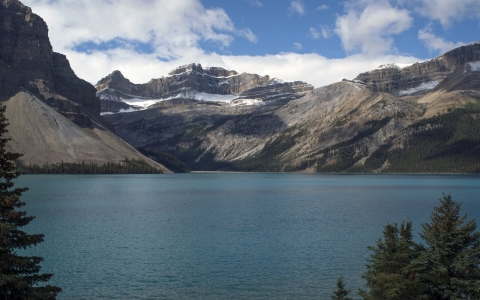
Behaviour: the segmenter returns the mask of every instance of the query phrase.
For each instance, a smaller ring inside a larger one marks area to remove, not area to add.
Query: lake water
[[[381,238],[384,225],[407,219],[413,221],[416,238],[423,222],[428,222],[432,208],[438,204],[443,192],[452,194],[454,200],[463,201],[462,212],[480,220],[480,176],[454,175],[341,175],[295,174],[174,174],[170,175],[100,175],[96,176],[24,175],[17,180],[17,187],[30,187],[21,200],[28,202],[25,211],[37,218],[24,229],[29,233],[45,233],[45,241],[28,252],[45,258],[42,271],[55,274],[50,283],[64,288],[58,299],[329,299],[338,277],[342,274],[353,297],[357,298],[356,291],[364,283],[361,278],[369,252],[366,247]]]

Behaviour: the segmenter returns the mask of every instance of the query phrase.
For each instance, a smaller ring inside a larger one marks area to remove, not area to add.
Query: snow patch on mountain
[[[230,106],[234,106],[232,107],[239,106],[243,106],[258,105],[262,105],[266,104],[261,100],[263,99],[238,99],[230,102]]]
[[[283,80],[276,78],[272,78],[274,79],[271,79],[270,85],[272,85],[283,84],[284,82]]]
[[[480,61],[476,61],[478,62],[468,62],[467,64],[470,68],[471,72],[480,72]]]
[[[129,108],[127,109],[120,109],[120,111],[116,112],[101,112],[100,114],[101,116],[113,114],[122,113],[127,113],[137,111],[137,110],[133,108]]]
[[[401,68],[397,65],[393,63],[394,64],[387,64],[381,65],[377,68],[378,70],[385,69],[394,68],[399,69]]]
[[[420,91],[430,90],[434,88],[438,85],[438,82],[436,81],[432,81],[424,83],[423,83],[416,87],[401,91],[398,92],[399,96],[404,96],[413,94]]]
[[[195,95],[194,99],[202,101],[206,101],[223,102],[229,102],[233,100],[238,98],[238,96],[236,95],[226,95],[214,94],[210,94],[202,92],[197,92]]]
[[[406,64],[392,63],[390,64],[385,64],[378,67],[377,70],[388,69],[393,68],[401,70],[402,69],[411,65],[412,64]]]

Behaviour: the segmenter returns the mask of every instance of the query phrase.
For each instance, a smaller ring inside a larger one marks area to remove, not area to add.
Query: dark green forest
[[[53,164],[45,164],[41,165],[35,164],[26,164],[19,160],[16,161],[16,168],[19,173],[28,174],[160,174],[164,173],[160,170],[151,166],[142,160],[131,159],[127,159],[120,163],[114,163],[108,162],[104,164],[100,165],[92,163],[64,163],[64,162]]]

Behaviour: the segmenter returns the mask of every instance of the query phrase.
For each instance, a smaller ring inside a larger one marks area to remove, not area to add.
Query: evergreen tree
[[[41,268],[39,264],[44,258],[32,256],[19,256],[15,250],[24,249],[43,242],[43,234],[37,234],[31,235],[19,229],[29,223],[34,217],[26,215],[26,212],[16,210],[26,204],[20,201],[20,197],[28,188],[13,188],[14,184],[13,180],[17,178],[18,174],[15,170],[14,161],[22,155],[15,153],[7,152],[5,147],[9,139],[5,137],[8,123],[4,115],[5,109],[5,105],[0,105],[0,299],[55,299],[61,289],[55,286],[40,286],[37,284],[46,282],[51,278],[52,274],[38,274]]]
[[[423,268],[421,271],[422,280],[425,284],[430,299],[480,299],[480,233],[476,232],[476,223],[474,219],[465,223],[468,215],[459,216],[461,203],[454,201],[450,195],[442,197],[440,207],[435,207],[431,217],[431,224],[422,224],[423,231],[420,235],[425,242],[427,247],[419,260]]]
[[[362,277],[366,279],[366,286],[370,289],[366,290],[360,290],[359,293],[364,299],[381,300],[386,300],[422,299],[422,293],[423,291],[414,262],[419,256],[421,252],[421,247],[413,242],[412,230],[412,226],[411,222],[403,222],[399,229],[397,224],[389,224],[385,226],[383,233],[383,239],[378,240],[376,247],[367,247],[373,251],[367,265],[367,271]]]
[[[337,289],[332,295],[332,299],[337,300],[352,300],[352,298],[347,297],[350,292],[349,290],[346,290],[345,285],[343,281],[343,277],[341,275],[337,281]]]

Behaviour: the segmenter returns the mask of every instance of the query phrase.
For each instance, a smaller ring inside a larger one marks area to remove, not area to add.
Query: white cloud
[[[217,66],[232,70],[276,77],[289,81],[302,80],[318,87],[338,81],[344,78],[354,78],[358,73],[370,70],[386,63],[412,63],[419,60],[412,57],[377,55],[373,58],[363,54],[352,55],[342,59],[329,59],[317,54],[281,53],[274,55],[248,56],[221,55],[214,52],[207,52],[201,48],[201,41],[216,42],[220,47],[227,47],[236,38],[246,38],[254,43],[257,38],[251,30],[237,28],[223,9],[206,9],[199,0],[184,0],[180,1],[162,0],[122,0],[110,1],[88,0],[79,1],[73,0],[52,1],[48,0],[22,0],[47,22],[50,31],[49,35],[55,51],[65,54],[69,60],[73,69],[78,76],[94,84],[103,77],[115,70],[119,70],[134,83],[145,83],[151,79],[166,76],[168,72],[180,65],[192,63],[199,63],[205,66]],[[75,47],[85,42],[107,43],[113,40],[120,41],[125,45],[100,51],[95,49],[87,53],[78,51]],[[144,43],[150,46],[151,51],[140,51],[135,47],[135,43]],[[316,30],[323,36],[322,30]]]
[[[362,1],[368,3],[364,8],[358,9],[358,3],[355,8],[351,7],[347,14],[337,18],[335,32],[340,36],[344,49],[348,52],[352,52],[358,49],[363,53],[368,53],[372,54],[381,53],[386,53],[392,50],[393,40],[390,36],[402,33],[412,26],[413,20],[406,9],[393,8],[388,2],[383,2],[372,4],[367,1]]]
[[[316,28],[312,27],[308,30],[310,31],[310,36],[314,39],[319,39],[321,35],[321,34]]]
[[[320,87],[346,79],[353,79],[360,73],[374,69],[381,65],[386,63],[409,64],[419,61],[416,57],[404,57],[389,55],[379,55],[375,57],[371,57],[361,54],[352,55],[341,59],[329,59],[314,53],[307,54],[285,53],[281,53],[276,55],[254,56],[224,56],[220,58],[223,63],[223,67],[236,70],[239,72],[253,72],[262,75],[268,75],[288,81],[300,80],[312,84],[316,87]]]
[[[216,8],[206,9],[199,0],[184,0],[180,1],[160,0],[140,0],[136,1],[124,0],[109,1],[87,0],[82,1],[70,0],[55,1],[43,0],[23,0],[25,4],[32,7],[35,12],[44,18],[49,26],[51,41],[55,51],[61,52],[86,42],[105,43],[120,38],[128,44],[143,43],[150,44],[156,54],[165,59],[175,58],[181,50],[199,46],[200,41],[210,41],[221,47],[228,47],[236,36],[242,36],[253,42],[257,41],[256,37],[249,28],[238,29],[223,9]]]
[[[331,30],[328,26],[324,25],[320,25],[320,32],[317,28],[313,27],[312,27],[309,29],[310,35],[313,39],[318,39],[321,37],[323,37],[325,39],[327,39],[331,37]]]
[[[305,5],[302,0],[292,0],[290,3],[289,12],[290,14],[294,14],[297,13],[301,15],[305,15],[306,14],[306,10]]]
[[[331,30],[328,26],[324,25],[320,25],[321,33],[322,33],[322,37],[325,39],[330,38],[332,34],[331,35]]]
[[[244,29],[237,30],[235,31],[237,35],[242,36],[249,40],[249,41],[253,43],[257,43],[258,39],[256,35],[248,28],[244,28]]]
[[[263,7],[263,3],[259,0],[244,0],[247,2],[251,5],[257,7]]]
[[[433,31],[434,29],[433,24],[428,24],[425,28],[419,30],[418,37],[424,44],[426,48],[430,50],[435,52],[444,53],[455,48],[465,45],[465,43],[459,42],[455,43],[447,41],[444,39],[435,35]]]
[[[329,9],[329,6],[328,6],[324,4],[322,5],[318,7],[317,6],[317,10],[325,10]]]
[[[480,1],[476,0],[456,0],[458,1],[450,0],[421,0],[421,5],[418,9],[419,12],[432,20],[437,20],[445,27],[450,27],[454,21],[459,21],[465,18],[469,18],[470,17],[479,19],[480,9]]]
[[[295,48],[298,50],[301,50],[303,48],[301,43],[296,42],[294,43],[293,43]]]
[[[202,64],[204,66],[214,66],[221,67],[231,70],[235,70],[240,73],[245,72],[280,78],[287,81],[304,81],[318,87],[340,81],[344,78],[351,79],[356,77],[359,73],[374,69],[385,63],[410,64],[420,60],[413,57],[386,55],[380,55],[373,57],[362,54],[353,55],[340,59],[330,59],[314,53],[307,54],[287,53],[282,53],[275,55],[249,56],[220,55],[216,53],[206,53],[200,49],[191,49],[185,52],[182,57],[168,62],[157,60],[154,54],[139,54],[132,50],[117,49],[104,52],[96,52],[88,54],[71,51],[65,53],[70,61],[77,75],[93,83],[115,70],[121,70],[125,77],[136,83],[144,83],[154,78],[165,76],[172,70],[181,65],[188,64],[193,62]]]

